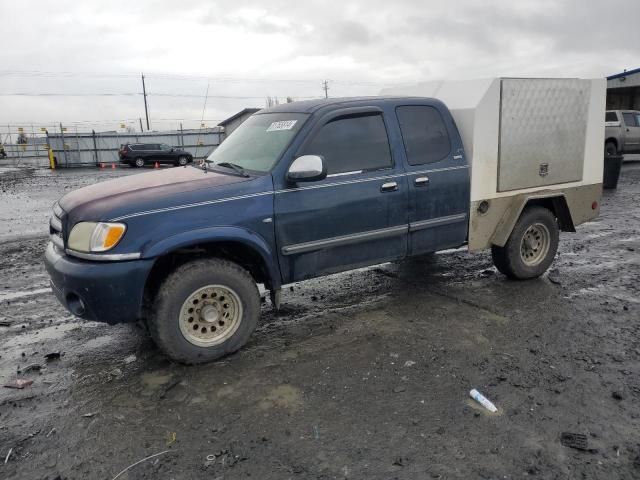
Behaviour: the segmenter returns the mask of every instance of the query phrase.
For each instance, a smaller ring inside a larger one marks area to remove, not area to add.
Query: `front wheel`
[[[260,296],[255,282],[249,273],[237,264],[221,259],[204,259],[187,263],[178,268],[168,276],[161,286],[153,304],[149,321],[149,329],[153,339],[163,352],[175,360],[190,364],[212,361],[237,350],[246,343],[256,326],[260,313]]]
[[[139,157],[135,159],[134,163],[135,167],[140,168],[144,167],[145,163],[144,159]]]
[[[539,277],[547,270],[555,258],[559,241],[559,228],[555,216],[549,209],[538,206],[525,208],[504,247],[492,246],[492,255],[494,264],[499,271],[511,278],[521,280]]]
[[[187,157],[182,156],[178,158],[178,160],[177,164],[180,166],[186,166],[188,162],[188,161]]]

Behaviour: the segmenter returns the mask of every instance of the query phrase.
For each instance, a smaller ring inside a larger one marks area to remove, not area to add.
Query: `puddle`
[[[618,242],[622,243],[633,242],[639,242],[640,244],[640,236],[630,236],[632,237],[622,238],[618,239]]]
[[[113,342],[114,342],[115,335],[103,335],[98,337],[93,338],[83,343],[82,347],[83,351],[86,351],[98,348],[100,348]]]
[[[490,321],[498,324],[504,326],[510,323],[510,318],[502,315],[500,315],[485,309],[480,312],[481,317],[485,318]]]
[[[32,290],[27,291],[11,292],[0,292],[0,303],[26,297],[37,295],[45,293],[52,293],[50,287],[43,288]]]
[[[611,298],[619,301],[632,303],[635,304],[640,304],[640,299],[632,293],[626,295],[626,291],[617,286],[609,286],[600,284],[600,285],[592,287],[582,288],[571,294],[566,298],[572,298],[584,296],[605,297]]]
[[[17,367],[35,363],[45,365],[44,354],[48,351],[47,348],[54,350],[59,349],[59,342],[51,342],[51,340],[59,340],[68,335],[68,332],[78,328],[77,322],[63,325],[43,327],[37,331],[31,331],[13,335],[6,341],[0,345],[0,352],[2,352],[2,356],[0,360],[0,381],[4,382],[15,376]],[[46,376],[48,383],[57,383],[63,373],[57,374],[49,371]],[[46,342],[47,346],[42,348],[34,345]],[[31,350],[37,349],[37,355],[33,356]],[[37,375],[38,383],[43,383],[41,377]],[[27,352],[27,357],[22,357],[22,352]]]
[[[262,410],[265,410],[273,408],[282,408],[295,410],[302,406],[303,403],[301,390],[291,385],[280,385],[270,390],[264,399],[260,401],[259,406]]]
[[[49,341],[63,338],[70,331],[79,328],[78,322],[54,326],[47,326],[34,331],[27,332],[13,336],[6,341],[2,346],[1,350],[4,352],[12,348],[28,346],[45,340]]]
[[[604,231],[606,232],[596,233],[590,234],[584,237],[584,242],[591,240],[603,238],[603,237],[607,237],[615,234],[615,232],[613,231]]]
[[[141,375],[141,379],[143,384],[145,388],[150,389],[156,389],[170,382],[173,376],[170,374],[159,372],[149,372]]]

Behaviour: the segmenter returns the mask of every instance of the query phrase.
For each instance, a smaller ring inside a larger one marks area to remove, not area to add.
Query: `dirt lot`
[[[462,250],[440,254],[430,259],[385,265],[298,284],[283,292],[284,311],[276,316],[267,301],[263,307],[263,320],[249,344],[237,354],[210,365],[187,367],[171,362],[157,352],[143,330],[134,325],[107,326],[75,320],[52,298],[42,262],[49,205],[68,189],[132,171],[0,172],[0,383],[32,378],[33,385],[22,390],[0,389],[0,479],[113,479],[121,470],[150,455],[161,454],[132,467],[118,479],[240,479],[401,479],[640,478],[640,163],[626,163],[618,191],[605,193],[601,218],[561,237],[560,253],[549,275],[535,281],[513,282],[496,273],[488,254],[471,255]],[[468,391],[475,386],[499,406],[498,414],[489,414],[468,400]],[[560,444],[561,432],[587,434],[587,452]],[[44,355],[60,351],[61,359],[46,362]]]

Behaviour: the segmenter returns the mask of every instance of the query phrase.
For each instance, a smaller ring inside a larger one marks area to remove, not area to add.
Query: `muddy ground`
[[[22,390],[0,389],[0,479],[112,479],[125,468],[146,457],[160,453],[123,473],[118,479],[290,479],[410,479],[439,478],[640,479],[640,163],[626,163],[618,190],[604,194],[601,218],[561,237],[560,253],[549,275],[533,281],[513,282],[496,273],[488,254],[471,255],[463,251],[440,253],[433,258],[385,265],[297,284],[283,292],[284,311],[277,316],[266,301],[261,324],[247,347],[220,362],[188,368],[159,355],[144,331],[135,325],[108,326],[75,320],[53,299],[42,262],[49,205],[68,189],[134,171],[40,171],[0,172],[0,236],[0,383],[32,378],[34,384]],[[475,386],[499,406],[498,414],[490,414],[468,400],[468,391]],[[587,451],[568,448],[559,442],[562,431],[586,434]],[[62,358],[47,362],[44,355],[60,351]]]

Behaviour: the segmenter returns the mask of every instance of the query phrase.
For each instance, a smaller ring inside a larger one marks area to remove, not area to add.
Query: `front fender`
[[[222,227],[210,227],[183,232],[160,240],[156,242],[150,242],[143,247],[141,258],[153,258],[163,256],[178,249],[191,247],[206,243],[209,244],[219,242],[237,242],[251,248],[259,254],[263,260],[274,288],[279,288],[281,284],[281,278],[276,256],[267,242],[263,237],[247,229],[238,227],[226,226]]]

